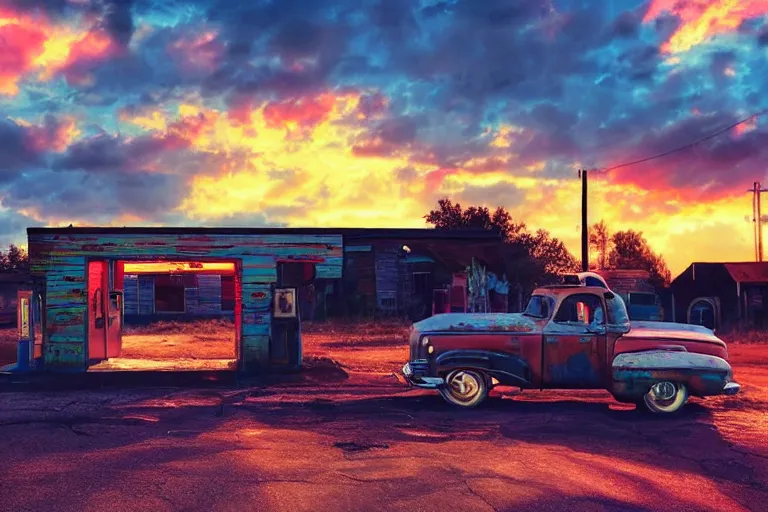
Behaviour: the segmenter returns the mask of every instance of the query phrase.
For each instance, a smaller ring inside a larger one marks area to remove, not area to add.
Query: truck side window
[[[591,294],[575,294],[566,298],[562,303],[557,313],[554,318],[554,322],[558,323],[573,324],[585,324],[605,325],[605,314],[603,310],[602,302],[599,297]]]

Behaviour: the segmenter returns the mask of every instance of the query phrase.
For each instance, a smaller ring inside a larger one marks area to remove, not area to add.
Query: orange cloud
[[[644,22],[649,22],[666,13],[677,16],[681,21],[681,25],[663,46],[662,51],[669,53],[685,52],[719,34],[735,31],[744,20],[768,14],[768,2],[764,0],[654,0],[644,18]]]
[[[30,73],[38,71],[37,78],[46,82],[62,71],[69,80],[76,82],[87,80],[88,76],[81,68],[84,64],[100,62],[114,54],[117,46],[104,31],[84,28],[74,29],[66,25],[56,25],[41,15],[32,16],[17,14],[9,10],[0,10],[0,94],[12,96],[18,94],[18,82]]]
[[[290,129],[305,127],[312,127],[327,119],[335,105],[336,99],[333,94],[322,94],[315,97],[296,99],[270,103],[264,109],[263,116],[266,123],[270,128],[284,127]]]
[[[81,85],[89,82],[91,78],[89,71],[95,65],[116,55],[120,50],[118,46],[104,30],[90,30],[72,44],[70,48],[66,59],[60,67],[69,82]]]
[[[50,151],[63,152],[74,140],[80,133],[73,118],[65,118],[58,121],[52,118],[41,125],[27,125],[27,143],[30,148],[37,152],[45,152]]]
[[[23,74],[32,68],[35,58],[42,54],[47,37],[45,32],[29,20],[20,18],[9,12],[0,11],[0,94],[15,95],[18,91],[18,82]]]

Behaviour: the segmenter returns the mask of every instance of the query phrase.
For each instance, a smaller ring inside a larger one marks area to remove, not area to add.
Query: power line
[[[607,168],[597,169],[596,170],[603,173],[615,170],[621,168],[643,163],[670,155],[693,147],[702,142],[709,140],[729,131],[736,127],[768,113],[768,109],[767,109],[751,115],[716,132],[701,138],[693,142],[659,154],[633,161],[624,163]]]

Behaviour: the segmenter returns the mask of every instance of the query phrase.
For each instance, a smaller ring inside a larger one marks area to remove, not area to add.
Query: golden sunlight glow
[[[648,22],[653,20],[666,13],[678,16],[682,22],[679,27],[661,49],[666,53],[678,53],[685,52],[717,35],[732,31],[738,28],[744,20],[768,14],[768,1],[764,0],[691,0],[684,2],[677,0],[654,0],[643,21]]]
[[[358,121],[360,95],[348,93],[331,96],[327,94],[286,104],[253,107],[239,123],[224,113],[192,104],[183,104],[173,118],[160,111],[123,118],[161,137],[174,133],[190,142],[195,150],[220,157],[220,167],[192,178],[192,190],[179,209],[187,218],[210,225],[227,225],[232,214],[249,214],[292,226],[355,227],[425,227],[423,217],[441,197],[449,197],[465,205],[504,206],[531,229],[544,228],[563,241],[578,256],[580,244],[580,180],[542,179],[538,172],[546,168],[546,161],[519,165],[528,173],[509,173],[519,156],[508,152],[499,157],[479,157],[465,161],[461,167],[440,169],[430,164],[413,162],[413,149],[407,145],[388,152],[356,154],[352,148],[372,137]],[[595,180],[590,189],[590,224],[604,219],[611,230],[640,229],[656,251],[664,255],[673,273],[683,270],[690,262],[718,259],[748,260],[751,254],[751,226],[743,221],[744,213],[750,211],[748,198],[728,198],[704,203],[674,190],[651,191],[630,183],[614,182],[609,177]],[[528,135],[517,127],[509,126],[487,132],[491,148],[507,148],[511,137]],[[723,229],[732,234],[732,243],[726,247],[712,245]],[[494,186],[512,186],[520,192],[509,198],[495,193]],[[466,190],[488,188],[487,204],[477,194],[463,198]],[[190,119],[204,119],[192,129],[170,130],[171,126],[186,127]],[[739,134],[751,128],[748,122]]]
[[[44,44],[43,51],[32,63],[33,67],[37,68],[41,68],[38,78],[43,81],[50,80],[55,74],[59,70],[67,63],[72,48],[79,39],[83,36],[65,27],[51,29]]]
[[[339,120],[356,118],[360,95],[351,93],[336,95],[328,93],[299,102],[261,106],[250,112],[248,124],[236,123],[222,113],[184,104],[179,110],[180,116],[201,113],[212,122],[210,126],[197,136],[195,146],[199,151],[229,155],[230,164],[218,169],[218,174],[194,177],[192,192],[180,209],[193,219],[212,219],[226,223],[226,216],[236,212],[268,212],[272,209],[291,210],[286,221],[291,225],[356,225],[383,226],[402,225],[404,218],[409,225],[423,225],[420,200],[408,193],[410,186],[391,179],[398,169],[412,167],[418,173],[426,173],[432,166],[410,164],[407,155],[384,157],[363,157],[353,154],[352,148],[355,140],[365,135],[365,129],[342,124]],[[309,208],[302,206],[309,200],[314,204]]]
[[[491,143],[491,147],[503,148],[507,148],[511,146],[513,135],[521,133],[521,129],[518,127],[510,125],[502,125],[496,132]]]
[[[131,116],[124,112],[121,112],[119,117],[121,121],[128,122],[147,130],[164,131],[167,129],[167,125],[166,120],[162,113],[158,111],[153,111]]]
[[[136,263],[132,262],[124,262],[124,274],[160,273],[195,272],[209,272],[234,273],[234,263],[228,262],[140,262]]]

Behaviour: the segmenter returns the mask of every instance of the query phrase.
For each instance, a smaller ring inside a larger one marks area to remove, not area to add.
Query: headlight
[[[434,346],[430,346],[432,345],[428,346],[428,350],[427,350],[429,354],[432,354],[434,351]]]
[[[427,346],[429,343],[429,338],[426,336],[422,338],[421,342],[422,346]]]

